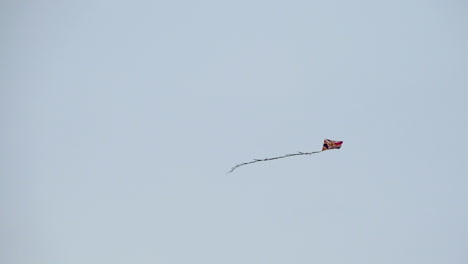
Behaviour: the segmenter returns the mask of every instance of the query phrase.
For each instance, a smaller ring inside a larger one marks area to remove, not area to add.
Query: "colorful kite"
[[[342,145],[343,141],[337,141],[326,139],[325,139],[323,144],[322,151],[308,152],[300,152],[291,154],[287,154],[282,156],[270,158],[260,159],[255,159],[252,161],[238,164],[231,169],[228,173],[232,172],[239,167],[250,164],[257,163],[255,162],[269,161],[284,158],[301,155],[310,155],[322,152],[323,151],[333,149],[340,149]]]
[[[322,150],[323,151],[331,149],[340,149],[342,145],[343,141],[335,141],[327,139],[325,139],[324,142]]]

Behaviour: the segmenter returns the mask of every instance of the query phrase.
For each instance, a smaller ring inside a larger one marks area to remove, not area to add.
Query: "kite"
[[[259,159],[255,159],[252,161],[238,164],[231,169],[227,174],[231,173],[237,168],[242,166],[259,162],[268,161],[295,156],[302,155],[310,155],[322,152],[326,150],[336,149],[340,149],[342,145],[343,141],[336,141],[328,139],[325,139],[323,145],[322,150],[320,151],[308,152],[299,152],[291,154],[288,154],[281,156],[271,158]]]
[[[331,149],[340,149],[342,145],[343,141],[335,141],[327,139],[325,139],[323,144],[322,151],[328,150]]]

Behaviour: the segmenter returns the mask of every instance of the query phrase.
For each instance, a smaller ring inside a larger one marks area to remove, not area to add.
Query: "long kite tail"
[[[310,155],[322,152],[323,151],[316,151],[314,152],[300,152],[291,154],[287,154],[282,156],[270,158],[260,159],[255,159],[252,161],[238,164],[235,166],[228,172],[226,173],[228,174],[232,172],[239,167],[246,165],[251,164],[258,162],[268,161],[295,156],[302,155]]]

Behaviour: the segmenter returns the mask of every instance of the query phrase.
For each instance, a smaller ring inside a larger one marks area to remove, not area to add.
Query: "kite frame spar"
[[[322,150],[323,151],[305,152],[299,152],[276,157],[271,158],[259,159],[254,159],[253,161],[237,164],[236,166],[232,167],[230,171],[225,174],[227,174],[231,173],[236,169],[239,167],[246,165],[251,164],[258,162],[268,161],[295,156],[302,155],[309,155],[316,154],[324,151]]]

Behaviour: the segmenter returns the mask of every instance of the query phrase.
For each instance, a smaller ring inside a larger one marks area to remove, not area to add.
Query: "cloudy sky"
[[[310,263],[351,264],[373,263],[392,264],[468,263],[468,149],[463,145],[468,132],[468,34],[467,4],[460,0],[330,1],[269,1],[263,0],[213,1],[87,0],[82,1],[6,0],[0,2],[0,188],[0,261],[7,264],[93,264],[110,263],[207,264]],[[320,150],[324,138],[344,140],[343,149],[245,166],[225,175],[236,163],[295,152]]]

